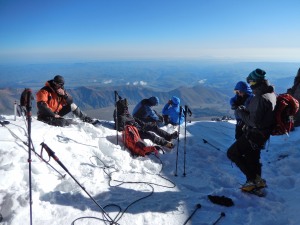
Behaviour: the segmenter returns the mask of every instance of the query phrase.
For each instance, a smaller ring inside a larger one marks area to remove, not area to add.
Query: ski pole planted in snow
[[[225,218],[225,213],[223,212],[222,211],[219,217],[213,224],[214,225],[216,225],[224,216]]]
[[[14,104],[14,121],[16,121],[17,113],[17,101],[15,101]]]
[[[77,180],[68,170],[55,154],[55,152],[43,142],[41,143],[42,149],[45,149],[49,156],[50,157],[51,157],[67,172],[70,176],[80,187],[90,198],[98,207],[102,210],[103,214],[106,218],[110,224],[115,224],[114,220],[111,218],[101,205],[97,203],[97,202],[87,191]]]
[[[118,144],[118,112],[117,101],[117,97],[120,97],[117,92],[118,91],[114,91],[115,97],[115,119],[114,117],[115,121],[116,134],[117,142],[117,146]]]
[[[180,131],[180,123],[178,126],[178,131],[177,144],[176,159],[176,165],[175,172],[175,176],[177,176],[178,161],[178,155],[179,143],[180,139],[179,141]],[[182,106],[180,106],[179,119],[180,122],[180,118],[182,114]]]
[[[26,107],[27,129],[28,128],[27,132],[28,138],[28,143],[32,143],[31,142],[31,119],[32,100],[33,98],[31,89],[26,88],[22,93],[21,97],[22,105]],[[31,165],[31,148],[30,144],[28,144],[28,154],[29,172],[29,193],[30,211],[30,224],[32,225],[32,190]]]
[[[196,212],[197,210],[201,208],[201,204],[197,204],[196,207],[192,213],[187,219],[184,223],[183,225],[186,225],[187,223],[193,216]]]
[[[187,119],[187,115],[191,116],[192,114],[192,113],[188,106],[186,104],[185,106],[184,114],[185,118],[185,130],[184,145],[184,169],[183,176],[186,176],[186,127]]]

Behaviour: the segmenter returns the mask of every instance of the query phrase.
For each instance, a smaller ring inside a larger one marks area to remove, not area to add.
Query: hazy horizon
[[[87,2],[82,0],[66,1],[52,0],[54,1],[14,0],[12,1],[0,1],[0,62],[7,63],[83,62],[105,60],[145,60],[208,59],[221,60],[295,62],[300,61],[300,44],[299,40],[300,32],[300,19],[298,11],[300,7],[300,1],[290,0],[284,2],[268,0],[264,1],[254,0],[250,2],[243,2],[235,0],[224,1],[220,0],[213,1],[193,0],[185,2],[170,0],[139,1],[135,0],[119,1],[93,0]]]

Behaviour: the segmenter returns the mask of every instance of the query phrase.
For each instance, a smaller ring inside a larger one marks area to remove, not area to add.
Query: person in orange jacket
[[[64,78],[60,75],[56,75],[53,79],[46,82],[44,87],[39,90],[36,95],[37,107],[38,110],[37,115],[38,120],[42,121],[50,125],[59,126],[67,126],[71,124],[70,120],[63,119],[63,116],[71,112],[76,116],[80,118],[83,122],[93,123],[93,120],[81,111],[79,107],[74,103],[71,95],[67,93],[64,87],[65,82]]]

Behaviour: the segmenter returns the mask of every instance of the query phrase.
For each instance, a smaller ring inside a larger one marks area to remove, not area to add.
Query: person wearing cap
[[[251,191],[257,188],[262,188],[266,187],[266,180],[261,177],[262,173],[260,158],[260,154],[271,134],[272,129],[275,123],[275,114],[274,110],[276,105],[276,96],[274,92],[274,87],[269,85],[268,81],[266,78],[266,72],[261,69],[256,69],[249,74],[247,78],[247,82],[250,86],[254,95],[247,106],[239,106],[236,110],[237,115],[245,124],[245,130],[241,137],[232,144],[227,151],[228,158],[237,165],[237,166],[246,177],[246,183],[240,188],[244,191]]]
[[[234,110],[234,114],[236,119],[235,138],[236,139],[238,139],[243,133],[243,129],[244,123],[238,115],[237,116],[236,109],[240,106],[245,106],[247,107],[249,103],[253,96],[252,90],[249,85],[245,82],[243,81],[239,81],[235,86],[234,91],[235,95],[230,99],[230,105],[232,110]]]
[[[71,95],[67,93],[64,87],[65,82],[64,78],[60,75],[56,75],[53,79],[46,82],[44,87],[39,90],[36,94],[37,107],[38,111],[37,112],[37,116],[38,120],[42,121],[50,125],[61,126],[61,127],[70,125],[71,123],[70,121],[63,118],[63,116],[71,112],[85,122],[91,123],[94,121],[81,111],[79,107],[74,103]]]
[[[295,98],[300,102],[300,68],[299,68],[297,73],[294,79],[294,83],[292,87],[292,88],[287,89],[287,93],[291,95]],[[295,121],[294,122],[294,126],[296,127],[300,126],[300,110],[299,110],[294,117]]]
[[[162,114],[164,119],[165,125],[169,124],[169,123],[173,125],[181,125],[183,122],[185,117],[184,116],[184,111],[182,110],[181,114],[180,111],[180,98],[176,97],[177,96],[172,96],[172,97],[165,105],[162,110]]]
[[[158,97],[153,96],[149,98],[141,100],[134,108],[132,113],[133,117],[139,119],[144,122],[152,122],[156,123],[163,122],[163,117],[156,112],[156,111],[152,109],[153,106],[157,106],[159,104],[159,100]]]

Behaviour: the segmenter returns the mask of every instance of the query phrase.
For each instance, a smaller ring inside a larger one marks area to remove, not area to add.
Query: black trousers
[[[142,139],[149,139],[155,144],[163,146],[167,144],[167,142],[171,140],[172,139],[172,135],[165,131],[161,129],[154,123],[143,123],[143,124],[140,128],[138,127],[139,132]]]
[[[260,155],[261,149],[256,148],[256,149],[252,148],[251,144],[250,143],[247,139],[245,134],[243,134],[238,140],[230,146],[227,152],[227,157],[233,162],[234,162],[241,171],[246,177],[247,180],[254,180],[256,176],[257,175],[261,176],[261,168],[262,166],[260,162]]]
[[[58,115],[62,116],[59,118],[57,118],[49,116],[38,115],[38,120],[48,124],[50,125],[63,127],[66,126],[70,125],[72,123],[68,120],[61,117],[71,112],[71,107],[70,105],[66,105],[59,111]]]

